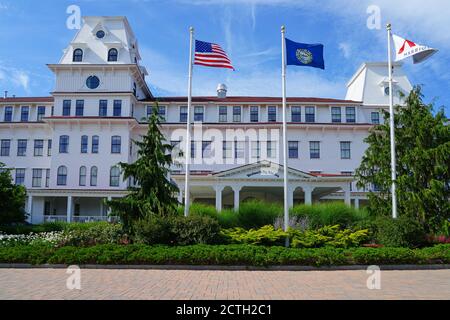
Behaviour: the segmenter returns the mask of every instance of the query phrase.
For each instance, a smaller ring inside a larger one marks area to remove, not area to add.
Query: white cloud
[[[0,84],[6,88],[12,84],[16,87],[19,87],[29,93],[30,75],[27,71],[19,69],[12,67],[6,67],[0,63]]]

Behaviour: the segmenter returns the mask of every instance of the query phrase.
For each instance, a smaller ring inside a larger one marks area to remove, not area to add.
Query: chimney
[[[221,99],[225,99],[227,96],[227,86],[224,84],[219,84],[217,88],[217,97]]]
[[[8,91],[4,91],[4,98],[5,100],[8,96]]]

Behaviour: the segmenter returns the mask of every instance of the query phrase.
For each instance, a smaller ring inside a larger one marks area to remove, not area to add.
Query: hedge
[[[393,248],[370,248],[340,249],[327,247],[315,249],[298,249],[279,247],[267,247],[248,245],[235,245],[217,246],[199,245],[180,247],[138,245],[120,245],[109,244],[90,247],[73,247],[69,246],[58,248],[42,245],[0,247],[0,263],[59,264],[69,265],[74,264],[82,265],[86,264],[115,265],[206,265],[277,266],[281,265],[292,266],[368,265],[405,264],[450,264],[450,245],[439,245],[434,247],[421,249]]]

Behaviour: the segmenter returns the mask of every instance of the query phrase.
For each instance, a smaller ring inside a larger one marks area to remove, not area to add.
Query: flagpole
[[[282,84],[283,122],[283,149],[284,171],[284,231],[287,232],[289,228],[289,219],[288,186],[288,177],[287,144],[287,120],[286,111],[287,107],[286,90],[286,54],[285,50],[286,46],[285,35],[286,30],[285,26],[281,26],[282,44]],[[286,247],[289,247],[289,236],[286,239]]]
[[[194,32],[194,28],[190,26],[190,48],[189,65],[188,88],[188,96],[187,119],[186,146],[185,158],[185,166],[186,170],[185,179],[185,207],[184,214],[186,217],[189,215],[190,205],[190,172],[191,150],[191,118],[192,96],[192,87],[193,65],[193,50]]]
[[[392,184],[391,188],[392,200],[392,214],[394,219],[397,219],[398,216],[397,209],[396,180],[397,180],[396,167],[396,157],[395,134],[395,115],[394,111],[393,94],[393,81],[392,60],[391,41],[392,35],[391,28],[391,24],[387,24],[388,42],[388,57],[389,79],[389,93],[390,131],[391,157],[391,168]]]

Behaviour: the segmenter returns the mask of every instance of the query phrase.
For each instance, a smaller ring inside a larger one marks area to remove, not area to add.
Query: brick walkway
[[[66,281],[69,276],[64,269],[0,269],[0,299],[111,299],[115,300],[130,299],[162,299],[166,300],[177,299],[185,300],[214,299],[232,300],[237,299],[291,299],[450,299],[450,270],[420,271],[381,271],[381,290],[368,290],[366,284],[368,276],[365,271],[313,271],[309,272],[259,271],[175,271],[153,270],[81,270],[81,291],[66,289]]]

